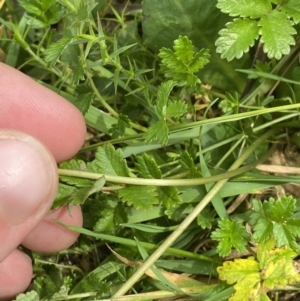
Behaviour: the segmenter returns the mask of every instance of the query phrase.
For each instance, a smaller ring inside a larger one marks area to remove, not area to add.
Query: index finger
[[[18,130],[27,133],[41,141],[53,154],[57,162],[68,159],[75,155],[82,145],[85,138],[86,128],[84,119],[82,115],[76,107],[59,95],[39,84],[26,75],[15,69],[0,62],[0,128],[6,128]]]

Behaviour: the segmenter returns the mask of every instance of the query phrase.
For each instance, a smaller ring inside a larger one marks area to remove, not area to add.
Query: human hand
[[[70,215],[65,207],[46,215],[50,208],[55,197],[58,183],[58,179],[56,163],[70,158],[77,152],[84,142],[86,129],[83,117],[75,107],[58,95],[42,86],[18,71],[0,62],[0,300],[9,300],[26,289],[32,279],[32,265],[28,256],[16,249],[21,243],[28,248],[35,251],[48,253],[60,251],[70,246],[79,237],[76,233],[62,227],[52,221],[53,217],[65,223],[80,226],[82,225],[82,214],[79,206],[74,206]]]

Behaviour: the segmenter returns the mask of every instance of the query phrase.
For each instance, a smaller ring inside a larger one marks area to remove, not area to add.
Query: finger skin
[[[27,288],[31,281],[32,277],[32,264],[30,259],[27,255],[22,252],[18,250],[14,250],[4,261],[0,263],[0,300],[3,301],[11,300],[18,294],[23,292]]]
[[[57,94],[41,85],[22,73],[0,62],[0,81],[1,85],[0,90],[0,128],[9,128],[18,130],[29,134],[36,138],[48,147],[58,162],[68,159],[75,155],[84,142],[86,132],[86,128],[83,116],[73,105]]]
[[[34,251],[45,253],[53,253],[61,251],[70,247],[78,237],[79,233],[70,230],[56,223],[54,220],[57,220],[67,225],[77,226],[81,227],[83,222],[82,218],[82,214],[80,206],[74,206],[69,213],[67,206],[65,206],[48,214],[40,224],[22,241],[22,245]]]
[[[34,138],[26,134],[17,131],[7,130],[1,130],[0,133],[0,228],[0,239],[1,243],[0,254],[0,262],[14,249],[18,246],[23,239],[29,234],[44,217],[51,207],[57,191],[58,181],[57,169],[55,160],[49,151],[38,141]]]
[[[60,96],[40,85],[22,73],[0,62],[0,128],[7,128],[25,132],[36,138],[40,141],[50,150],[54,157],[57,163],[68,159],[75,155],[84,142],[86,132],[86,128],[83,116],[75,107]],[[23,291],[31,280],[32,270],[24,254],[18,251],[13,251],[0,265],[0,300],[4,300],[4,294],[8,294],[1,288],[5,287],[9,288],[11,298]],[[56,230],[55,235],[60,239],[55,245],[55,250],[60,250],[65,247],[66,240],[69,246],[77,238],[77,234],[71,233],[62,228]],[[82,225],[82,216],[79,209],[73,216],[71,224],[76,225]],[[37,240],[40,235],[37,227],[34,223],[36,234],[31,235],[32,243],[28,243],[28,248],[31,244],[34,246],[39,244]],[[43,231],[45,239],[43,243],[44,247],[50,244],[47,240],[47,228],[45,227]],[[19,252],[18,258],[12,257],[15,252]],[[14,278],[7,272],[8,270],[17,277]],[[1,241],[0,248],[4,245],[6,241]],[[47,204],[51,204],[54,199],[50,199]],[[0,222],[0,230],[5,228]],[[60,220],[65,221],[64,214]],[[26,240],[20,236],[18,240]],[[53,242],[53,237],[49,240]],[[45,247],[43,251],[48,251]]]

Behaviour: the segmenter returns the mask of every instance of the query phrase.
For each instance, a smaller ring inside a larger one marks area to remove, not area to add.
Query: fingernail
[[[1,130],[0,135],[0,216],[8,225],[13,226],[19,225],[34,215],[33,220],[34,224],[48,211],[51,206],[51,199],[53,200],[55,196],[57,185],[57,170],[55,161],[51,155],[40,142],[29,136],[20,132],[7,130],[7,131]]]

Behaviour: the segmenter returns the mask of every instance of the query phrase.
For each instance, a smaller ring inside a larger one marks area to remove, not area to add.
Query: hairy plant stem
[[[107,182],[123,184],[135,185],[146,186],[187,186],[200,185],[204,184],[213,183],[225,179],[234,177],[246,172],[252,169],[256,166],[257,162],[250,164],[234,170],[230,170],[224,173],[223,173],[209,177],[202,178],[186,179],[155,179],[139,178],[135,178],[116,176],[87,172],[72,170],[62,169],[58,169],[59,176],[67,176],[84,178],[89,179],[96,180],[104,176]]]
[[[178,227],[160,246],[145,262],[127,281],[112,297],[118,297],[124,295],[145,273],[165,251],[168,247],[172,245],[176,240],[183,232],[193,221],[211,201],[212,199],[219,191],[229,179],[229,177],[218,181],[207,194],[199,203],[195,208],[185,219]],[[258,138],[255,142],[244,151],[241,155],[232,165],[229,169],[229,172],[236,170],[257,148],[274,134],[274,130],[270,130]],[[255,162],[258,164],[262,159]],[[273,151],[273,147],[271,150]],[[265,159],[265,155],[263,159]]]

